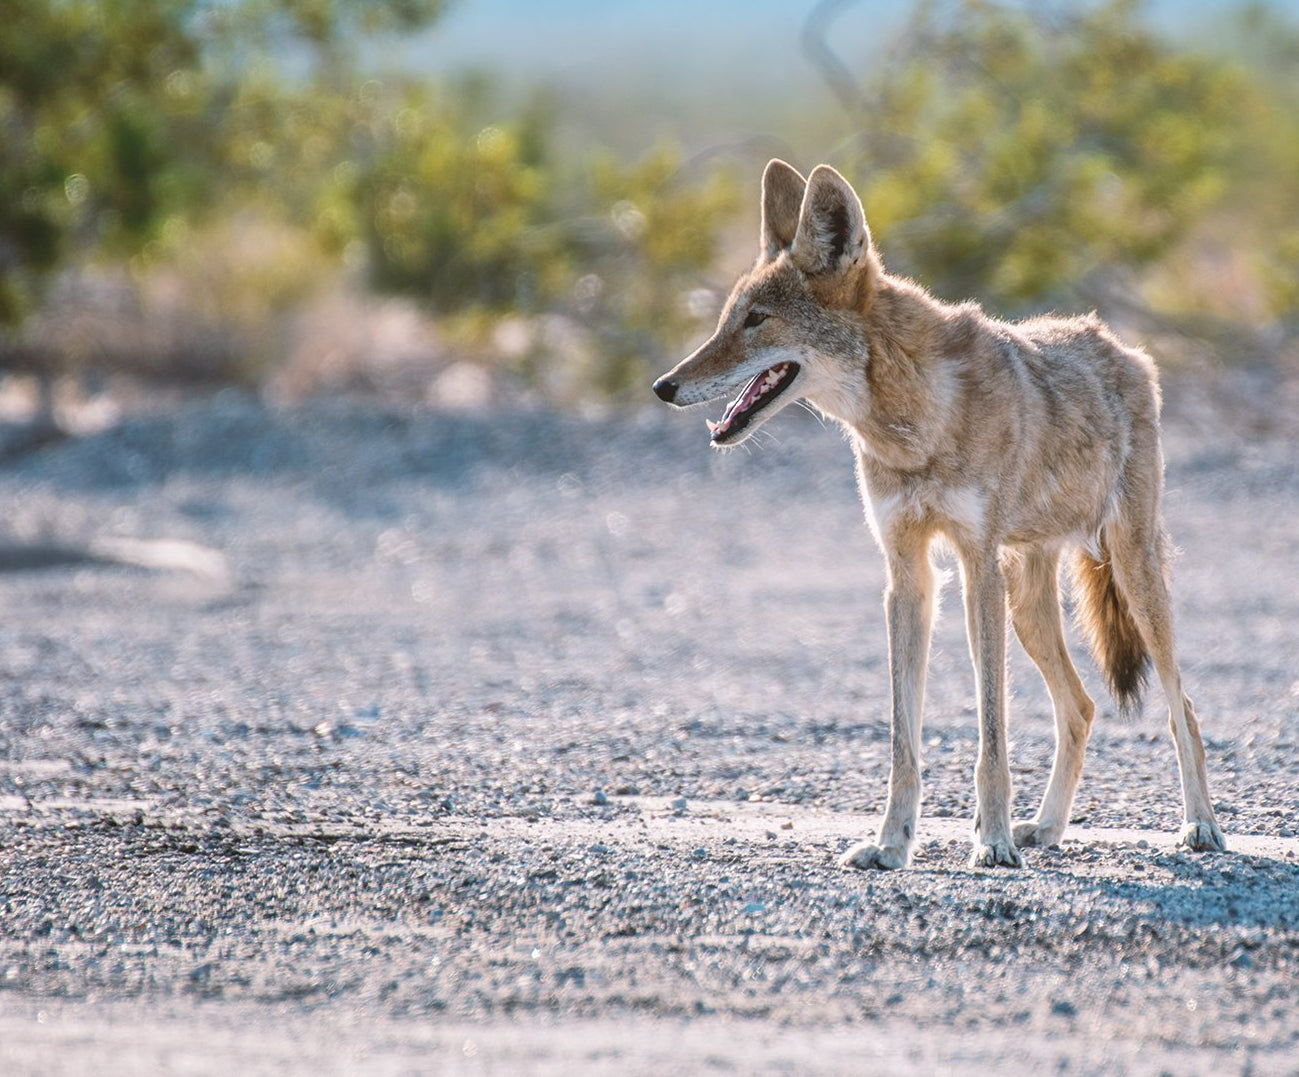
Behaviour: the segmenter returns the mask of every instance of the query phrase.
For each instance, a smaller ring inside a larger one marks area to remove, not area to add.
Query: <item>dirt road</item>
[[[860,518],[848,450],[837,433],[787,413],[751,452],[711,453],[701,418],[680,415],[428,414],[337,403],[279,412],[232,396],[197,402],[11,462],[0,474],[5,516],[0,581],[0,1071],[7,1073],[1008,1073],[1299,1073],[1299,451],[1285,438],[1237,439],[1169,421],[1167,518],[1179,548],[1175,587],[1185,677],[1206,729],[1212,790],[1235,853],[1199,856],[1172,849],[1180,814],[1174,761],[1157,692],[1138,721],[1118,721],[1081,649],[1080,666],[1101,707],[1070,837],[1060,848],[1029,852],[1022,872],[967,869],[974,747],[973,685],[954,585],[935,639],[927,706],[925,819],[916,869],[884,876],[842,872],[833,857],[871,826],[887,781],[887,689],[880,559]],[[1041,795],[1051,751],[1050,705],[1031,666],[1013,650],[1012,759],[1019,816]]]

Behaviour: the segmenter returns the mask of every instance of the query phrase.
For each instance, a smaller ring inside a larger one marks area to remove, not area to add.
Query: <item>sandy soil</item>
[[[860,518],[848,450],[837,433],[787,412],[752,451],[711,453],[700,416],[415,413],[339,402],[280,412],[221,395],[10,461],[4,469],[0,649],[0,1071],[7,1073],[547,1073],[849,1072],[1299,1073],[1299,587],[1299,456],[1292,441],[1169,420],[1167,518],[1180,548],[1175,585],[1185,677],[1206,729],[1211,783],[1234,853],[1196,856],[1172,848],[1180,813],[1174,760],[1157,695],[1135,722],[1115,719],[1089,660],[1079,661],[1102,706],[1068,841],[1027,855],[1023,871],[967,868],[973,753],[972,680],[954,586],[934,644],[926,722],[926,815],[915,869],[883,876],[841,871],[833,858],[872,826],[887,781],[887,685],[879,557]],[[1032,667],[1014,650],[1013,763],[1019,816],[1041,795],[1051,751],[1050,707]]]

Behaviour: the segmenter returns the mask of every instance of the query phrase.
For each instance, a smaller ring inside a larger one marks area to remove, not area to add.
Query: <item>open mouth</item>
[[[728,404],[719,422],[708,422],[712,444],[723,445],[732,441],[748,427],[756,415],[769,406],[793,383],[800,370],[800,365],[792,361],[780,363],[758,374],[748,382],[735,399]]]

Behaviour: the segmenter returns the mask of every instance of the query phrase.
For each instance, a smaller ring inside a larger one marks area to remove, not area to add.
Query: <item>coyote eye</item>
[[[753,328],[758,326],[768,319],[768,315],[753,309],[747,316],[743,324],[744,328]]]

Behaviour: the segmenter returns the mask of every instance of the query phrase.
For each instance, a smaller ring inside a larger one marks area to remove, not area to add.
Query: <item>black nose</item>
[[[665,377],[657,380],[653,386],[653,390],[659,398],[668,403],[672,403],[676,396],[678,389],[677,383]]]

